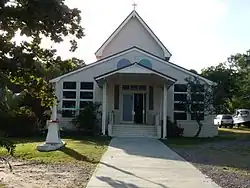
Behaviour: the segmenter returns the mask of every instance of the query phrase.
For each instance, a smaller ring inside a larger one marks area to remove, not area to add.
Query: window
[[[187,113],[185,112],[174,112],[174,120],[187,120]]]
[[[73,109],[77,108],[76,107],[76,101],[67,101],[63,100],[62,104],[62,108]]]
[[[80,109],[86,108],[85,107],[91,103],[93,102],[89,101],[80,101],[80,107],[79,105]]]
[[[122,85],[122,90],[126,90],[139,91],[146,91],[147,88],[146,85]]]
[[[92,103],[94,99],[94,83],[92,82],[80,82],[80,101],[79,108],[82,109],[90,103]]]
[[[224,115],[223,114],[222,119],[229,119],[229,120],[233,119],[231,115]]]
[[[75,117],[75,112],[77,111],[73,110],[62,110],[62,117],[67,117],[71,118]]]
[[[124,90],[129,90],[130,88],[130,86],[128,85],[123,85],[122,88]]]
[[[76,99],[76,91],[63,91],[63,98],[66,99]]]
[[[131,90],[136,91],[138,90],[138,86],[136,85],[131,85],[130,88]]]
[[[195,94],[191,94],[191,100],[197,102],[204,102],[204,94],[200,93],[197,94],[196,92]]]
[[[179,103],[174,103],[174,110],[177,111],[185,111],[186,109],[185,104]]]
[[[138,90],[142,91],[146,91],[146,85],[139,85],[138,88]]]
[[[93,82],[81,82],[81,86],[80,89],[82,89],[93,90],[93,86],[94,86]]]
[[[149,110],[153,110],[154,108],[154,90],[153,86],[149,86]]]
[[[126,66],[130,65],[130,61],[126,59],[122,59],[118,61],[117,65],[117,69],[119,69]]]
[[[191,88],[191,92],[204,92],[204,85],[200,84],[196,85],[192,87]]]
[[[71,82],[63,82],[63,87],[62,96],[63,94],[62,103],[62,117],[66,117],[71,118],[75,117],[78,108],[83,109],[88,103],[93,102],[94,94],[94,83],[92,82],[80,82],[80,83],[69,81]],[[80,92],[79,90],[80,88]]]
[[[185,102],[187,99],[187,94],[174,94],[174,101],[178,101]]]
[[[187,99],[188,92],[187,91],[187,85],[185,84],[175,84],[174,87],[174,119],[177,120],[187,120],[187,116],[186,107],[184,103]]]
[[[196,108],[196,111],[204,111],[204,104],[202,103],[193,103],[195,104],[191,104],[191,109],[193,112]]]
[[[191,116],[191,120],[195,120],[195,118],[197,118],[200,120],[204,120],[204,107],[205,109],[204,104],[204,97],[205,99],[204,92],[204,85],[199,84],[192,87],[191,86],[191,90],[190,94],[192,102],[191,107],[191,112],[192,110]],[[197,117],[196,117],[195,112],[198,113]]]
[[[187,92],[187,85],[185,84],[175,84],[174,87],[174,91],[177,92]]]
[[[76,82],[63,82],[63,89],[74,89],[75,91],[76,87]]]
[[[143,59],[138,63],[149,68],[152,68],[152,64],[150,60],[147,59]]]
[[[114,109],[119,109],[119,85],[115,85],[114,90]]]
[[[81,91],[80,94],[80,99],[89,99],[93,100],[93,92],[87,91]]]
[[[73,117],[75,116],[76,108],[77,99],[76,96],[76,82],[63,82],[63,89],[62,108],[62,117]]]

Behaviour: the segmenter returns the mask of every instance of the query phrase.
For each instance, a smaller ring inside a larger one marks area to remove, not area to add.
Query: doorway
[[[143,103],[144,99],[143,101],[144,96],[143,98],[143,93],[134,93],[134,114],[135,112],[134,117],[134,122],[137,124],[142,124],[143,122],[143,108],[144,110],[143,106],[145,105]]]
[[[133,122],[133,117],[132,113],[133,109],[133,94],[123,94],[123,111],[122,116],[123,121],[128,122]]]

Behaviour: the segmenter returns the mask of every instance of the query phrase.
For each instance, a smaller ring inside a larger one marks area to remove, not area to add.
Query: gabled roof
[[[152,73],[159,76],[163,78],[172,81],[170,82],[175,82],[178,80],[176,79],[171,77],[158,71],[143,65],[136,62],[128,65],[114,70],[97,76],[94,78],[97,82],[99,80],[115,74],[118,73],[135,73],[135,72],[139,74],[152,74]]]
[[[146,23],[139,15],[134,9],[128,16],[118,27],[111,35],[101,46],[95,53],[96,56],[102,56],[102,53],[104,49],[117,35],[129,21],[130,19],[134,18],[134,17],[138,19],[138,20],[148,32],[152,37],[158,44],[162,49],[165,57],[171,57],[172,55],[160,40],[149,27]]]
[[[131,51],[137,51],[149,56],[163,63],[165,63],[170,66],[188,74],[192,76],[194,76],[212,85],[212,84],[216,84],[216,83],[201,76],[190,71],[189,70],[175,64],[167,61],[157,56],[142,49],[135,46],[125,50],[109,56],[95,62],[87,65],[83,67],[55,78],[49,81],[52,82],[57,82],[61,80],[63,78],[79,72],[97,65],[105,62],[111,59],[122,55],[127,53]]]

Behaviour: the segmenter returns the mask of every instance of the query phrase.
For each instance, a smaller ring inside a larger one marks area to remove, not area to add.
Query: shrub
[[[90,134],[95,134],[100,132],[99,127],[98,125],[99,121],[98,115],[100,114],[99,107],[100,109],[100,103],[96,103],[90,102],[86,104],[85,108],[80,110],[78,115],[72,120],[72,122],[79,130],[83,130],[85,132],[92,133]]]
[[[173,121],[175,122],[170,121],[168,117],[167,122],[167,137],[171,138],[175,137],[179,137],[183,135],[184,128],[182,128],[178,127],[176,120]]]
[[[5,122],[0,124],[0,130],[4,132],[7,135],[13,137],[22,137],[31,136],[35,134],[36,130],[36,123],[37,119],[35,115],[31,111],[31,110],[25,107],[22,107],[17,110],[10,112],[4,116],[1,117],[1,121]]]

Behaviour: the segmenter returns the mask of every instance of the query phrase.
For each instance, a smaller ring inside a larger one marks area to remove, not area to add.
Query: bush
[[[94,103],[90,102],[89,104],[88,102],[84,109],[80,110],[79,114],[72,120],[72,122],[76,127],[77,129],[91,134],[95,134],[100,132],[99,125],[98,127],[99,120],[98,115],[100,114],[99,107],[100,109],[100,104],[98,103]]]
[[[15,110],[6,114],[4,115],[6,116],[1,116],[1,122],[5,122],[0,124],[0,130],[5,133],[5,135],[12,137],[22,137],[31,136],[35,134],[36,132],[36,125],[37,119],[35,115],[27,108],[26,107],[22,107],[17,110]]]
[[[175,122],[170,121],[168,117],[167,122],[167,137],[170,138],[179,137],[183,135],[184,128],[182,128],[178,127],[176,120],[173,121]]]

